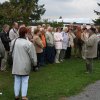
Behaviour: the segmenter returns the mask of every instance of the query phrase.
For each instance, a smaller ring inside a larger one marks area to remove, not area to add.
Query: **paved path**
[[[100,81],[97,81],[97,82],[86,87],[83,92],[75,96],[70,97],[63,100],[100,100]]]

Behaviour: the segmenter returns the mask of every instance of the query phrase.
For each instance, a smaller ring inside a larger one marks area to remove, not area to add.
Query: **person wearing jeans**
[[[14,79],[14,85],[15,97],[18,97],[19,95],[20,88],[21,88],[22,96],[22,97],[26,97],[28,88],[28,84],[29,76],[25,76],[21,75],[23,76],[17,75],[15,75],[14,77],[15,81]],[[22,84],[22,85],[21,86],[21,84]]]
[[[11,42],[11,47],[10,51],[13,51],[12,55],[13,59],[13,62],[12,73],[14,76],[14,86],[15,100],[19,100],[19,96],[20,90],[21,88],[21,92],[22,100],[28,100],[27,96],[28,84],[29,76],[31,69],[31,68],[34,64],[35,67],[37,64],[37,57],[34,45],[29,41],[26,38],[27,28],[25,27],[21,27],[19,30],[19,38],[16,39]],[[14,45],[14,49],[13,47]]]

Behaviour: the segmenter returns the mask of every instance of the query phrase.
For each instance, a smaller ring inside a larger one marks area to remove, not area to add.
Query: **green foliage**
[[[12,11],[11,6],[9,2],[5,2],[2,4],[0,4],[0,24],[4,23],[3,24],[6,22],[10,21],[9,20],[9,18],[12,18],[9,16],[13,16],[12,15],[11,13],[10,15],[11,9]],[[8,8],[9,8],[9,9],[8,10]]]
[[[36,20],[40,20],[41,17],[45,12],[46,11],[44,7],[46,5],[42,4],[44,5],[38,5],[38,1],[40,0],[35,0],[35,10],[34,8],[30,16],[30,19],[36,21]]]
[[[99,11],[94,10],[94,14],[95,12],[99,17],[99,18],[94,20],[92,21],[96,24],[94,25],[100,25],[100,13]],[[100,5],[100,3],[96,3],[98,4],[99,7]]]
[[[59,98],[63,97],[67,97],[75,94],[80,92],[85,87],[89,84],[94,82],[98,80],[100,80],[100,61],[94,61],[94,70],[93,74],[86,74],[84,73],[85,69],[85,63],[84,61],[80,59],[77,59],[73,58],[75,59],[66,60],[62,63],[58,64],[53,64],[47,65],[43,67],[37,72],[32,72],[30,76],[29,85],[28,96],[30,100],[60,100]],[[0,92],[4,93],[2,94],[4,95],[0,95],[0,100],[8,100],[9,97],[9,100],[14,100],[14,96],[13,85],[14,82],[13,77],[11,74],[11,68],[10,71],[6,72],[0,72]]]
[[[9,2],[5,2],[2,4],[0,4],[0,18],[3,20],[0,20],[0,22],[1,24],[6,22],[7,23],[9,22],[10,23],[14,21],[17,21],[22,22],[27,24],[29,23],[34,19],[37,20],[41,18],[41,17],[45,12],[45,10],[44,5],[38,5],[38,0],[10,0]],[[36,19],[35,18],[36,16]]]
[[[63,27],[63,22],[51,22],[50,25],[55,28],[58,27]]]
[[[96,25],[100,25],[100,18],[98,19],[93,20],[93,21],[95,24]]]
[[[100,12],[95,10],[93,11],[98,15],[100,15]],[[100,5],[100,3],[96,3],[98,4],[99,7]]]

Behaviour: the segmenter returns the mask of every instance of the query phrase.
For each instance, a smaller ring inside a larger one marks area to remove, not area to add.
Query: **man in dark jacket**
[[[1,62],[5,55],[5,50],[1,40],[1,37],[0,39],[0,71],[1,69]]]
[[[1,40],[4,46],[6,51],[9,51],[10,49],[9,42],[11,41],[8,34],[9,30],[9,25],[4,25],[3,28],[2,32],[0,34]]]
[[[7,70],[6,69],[6,65],[8,54],[10,50],[10,46],[9,45],[10,39],[8,34],[10,26],[9,28],[9,25],[5,24],[3,27],[3,29],[1,33],[0,32],[0,37],[5,49],[5,56],[1,63],[1,71]]]

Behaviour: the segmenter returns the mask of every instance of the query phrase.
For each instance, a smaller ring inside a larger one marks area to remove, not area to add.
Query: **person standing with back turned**
[[[25,36],[27,33],[27,28],[25,27],[23,27],[19,29],[19,38],[16,39],[11,42],[11,52],[13,48],[12,58],[13,56],[13,64],[12,73],[14,76],[14,86],[15,100],[19,100],[19,99],[20,87],[21,89],[22,100],[28,100],[27,95],[28,85],[29,75],[31,70],[31,66],[35,65],[36,67],[37,63],[37,59],[36,52],[34,46],[31,42],[27,40]],[[14,45],[14,49],[13,47]]]

